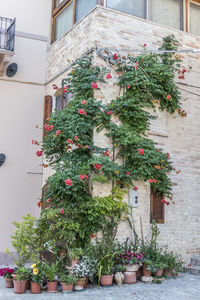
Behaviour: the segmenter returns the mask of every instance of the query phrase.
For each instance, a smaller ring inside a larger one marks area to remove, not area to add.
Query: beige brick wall
[[[152,122],[152,128],[149,136],[153,139],[170,154],[176,168],[182,170],[179,175],[172,174],[174,198],[174,203],[165,209],[165,224],[159,224],[160,234],[159,240],[161,245],[169,245],[169,249],[176,251],[181,253],[186,261],[188,261],[192,253],[200,253],[200,219],[199,215],[200,209],[200,141],[199,125],[200,96],[193,95],[182,90],[182,99],[183,107],[188,113],[187,118],[182,118],[178,115],[172,116],[166,113],[159,113],[159,118]],[[106,47],[112,47],[129,49],[141,49],[144,43],[148,44],[148,49],[153,49],[158,48],[161,44],[163,37],[173,33],[180,42],[180,49],[200,48],[200,37],[153,23],[130,15],[105,8],[97,7],[76,25],[64,36],[49,47],[48,60],[48,80],[57,77],[47,85],[46,93],[53,95],[52,83],[60,84],[62,78],[68,73],[64,71],[70,64],[70,62],[81,55],[97,41],[99,46]],[[133,209],[133,215],[135,227],[138,234],[141,234],[141,219],[143,228],[144,236],[149,236],[151,231],[149,222],[150,208],[150,188],[148,183],[137,182],[139,201],[138,207]],[[196,53],[182,54],[183,64],[187,69],[191,68],[190,72],[186,73],[185,80],[176,79],[177,82],[186,83],[189,85],[199,86],[200,78],[200,54]],[[119,91],[116,82],[117,78],[115,77],[106,85],[102,85],[102,91],[97,93],[96,97],[106,102],[116,97]],[[118,236],[121,240],[132,235],[127,224],[123,224],[119,227]],[[180,85],[180,87],[193,93],[200,94],[200,89],[188,86]],[[104,142],[109,145],[108,139],[102,135],[95,138],[97,144]],[[105,62],[95,55],[94,62],[105,66]],[[94,191],[96,193],[102,191],[102,187],[97,185]],[[59,76],[62,71],[64,73]]]

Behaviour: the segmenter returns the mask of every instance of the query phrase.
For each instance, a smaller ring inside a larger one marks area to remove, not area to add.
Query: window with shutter
[[[151,189],[150,206],[150,222],[151,224],[153,219],[154,221],[155,219],[156,223],[164,223],[164,205],[161,201],[163,197],[161,194],[157,194],[153,191]]]

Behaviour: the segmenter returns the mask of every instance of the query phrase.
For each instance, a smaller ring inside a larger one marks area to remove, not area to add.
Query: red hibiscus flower
[[[140,149],[139,147],[138,152],[140,155],[144,155],[144,151],[141,147]]]
[[[76,136],[73,138],[76,140],[78,140],[78,137]]]
[[[166,204],[167,205],[169,205],[171,203],[167,201]]]
[[[58,135],[62,132],[59,130],[58,130],[56,131],[56,135]]]
[[[81,180],[83,181],[85,177],[85,176],[81,174],[80,177]]]
[[[38,207],[40,208],[42,204],[40,200],[37,204]]]
[[[166,98],[169,100],[171,99],[171,95],[169,93]]]
[[[133,189],[136,191],[138,190],[138,187],[136,186],[135,185]]]
[[[146,47],[147,45],[145,42],[143,46]]]
[[[111,79],[112,77],[112,76],[109,72],[106,77],[106,79]]]
[[[97,89],[98,87],[97,83],[92,82],[91,84],[93,89]]]
[[[118,55],[116,54],[117,53],[113,54],[113,59],[116,60],[118,59]]]
[[[131,172],[126,172],[126,176],[127,174],[129,177],[130,173]]]
[[[66,179],[68,180],[65,180],[65,184],[69,186],[72,186],[72,181],[70,179]]]
[[[32,144],[35,145],[39,145],[39,144],[36,140],[32,140]]]
[[[112,114],[112,110],[111,110],[107,112],[108,115]]]
[[[98,235],[94,234],[92,235],[90,235],[90,237],[91,239],[95,237],[96,236]]]
[[[130,89],[131,86],[129,85],[127,85],[127,89]]]
[[[79,113],[86,116],[88,114],[82,109],[78,110]]]
[[[88,179],[88,176],[86,174],[84,175],[85,179]]]
[[[98,164],[95,164],[94,167],[95,168],[99,170],[101,169],[102,165]]]
[[[42,156],[43,152],[44,151],[40,150],[36,152],[36,154],[38,157]]]
[[[62,215],[63,213],[64,215],[64,209],[62,207],[60,211]]]
[[[82,102],[81,100],[81,104],[86,104],[87,102],[87,100],[83,100]]]
[[[48,199],[45,201],[49,203],[50,201],[50,199]]]

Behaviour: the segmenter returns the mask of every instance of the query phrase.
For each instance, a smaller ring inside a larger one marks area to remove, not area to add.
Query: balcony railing
[[[12,19],[1,17],[0,18],[0,50],[5,50],[13,52],[14,51],[15,39],[15,27],[16,19]]]

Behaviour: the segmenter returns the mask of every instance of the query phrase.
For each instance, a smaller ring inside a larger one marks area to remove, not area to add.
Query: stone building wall
[[[165,223],[158,225],[160,232],[159,241],[161,246],[168,245],[170,249],[181,253],[187,262],[193,253],[200,253],[200,176],[200,142],[199,123],[200,101],[200,89],[191,86],[199,86],[200,78],[200,53],[180,53],[183,60],[183,66],[190,71],[186,73],[185,80],[175,79],[181,89],[183,109],[187,111],[188,115],[187,118],[182,118],[178,115],[170,115],[166,113],[159,113],[158,119],[152,122],[151,130],[149,133],[149,137],[158,143],[165,151],[169,152],[175,167],[181,170],[180,175],[172,174],[174,199],[172,204],[165,208]],[[162,44],[162,38],[170,34],[174,34],[180,43],[180,49],[196,49],[200,48],[200,37],[195,36],[187,33],[160,25],[121,12],[98,6],[78,23],[67,33],[61,38],[49,47],[48,56],[48,63],[47,74],[49,82],[46,89],[46,94],[53,95],[52,83],[60,84],[62,78],[66,76],[70,69],[71,61],[79,57],[96,43],[102,47],[110,47],[118,49],[127,49],[126,53],[132,49],[142,49],[143,44],[146,43],[148,49],[156,49]],[[139,187],[138,194],[139,203],[137,208],[133,208],[133,217],[136,230],[139,235],[141,234],[141,223],[144,236],[149,236],[151,232],[150,217],[150,188],[149,183],[138,182],[137,185]],[[117,78],[113,77],[107,85],[101,84],[101,91],[96,94],[97,98],[107,102],[114,98],[118,95]],[[123,224],[119,227],[118,234],[119,239],[124,239],[132,234],[127,224]],[[106,143],[109,147],[109,140],[101,132],[101,136],[96,135],[95,140],[96,144]],[[94,62],[104,66],[105,62],[96,55],[94,55]],[[99,194],[102,189],[101,185],[96,184],[94,192]],[[51,171],[45,170],[44,181]]]

